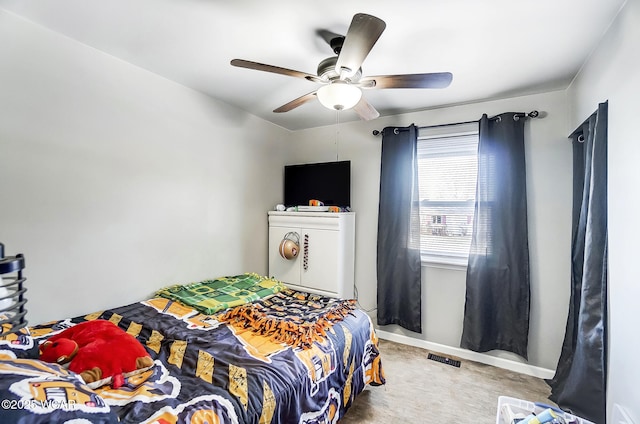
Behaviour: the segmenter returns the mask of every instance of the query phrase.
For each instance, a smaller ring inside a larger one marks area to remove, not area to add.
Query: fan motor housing
[[[339,73],[336,70],[336,64],[339,56],[337,56],[327,58],[320,62],[317,69],[317,75],[324,80],[331,81],[340,77]],[[362,75],[362,69],[360,68],[354,75],[345,81],[352,82],[358,82]]]

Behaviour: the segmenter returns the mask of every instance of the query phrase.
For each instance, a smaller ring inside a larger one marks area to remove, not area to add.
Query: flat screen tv
[[[313,199],[322,201],[327,206],[350,207],[350,189],[351,183],[350,178],[351,174],[350,161],[329,162],[293,165],[284,166],[284,203],[287,207],[309,205],[309,200]]]

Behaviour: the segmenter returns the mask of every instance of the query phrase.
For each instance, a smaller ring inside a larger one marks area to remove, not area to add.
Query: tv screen
[[[289,206],[299,206],[308,205],[310,200],[314,199],[322,201],[327,206],[350,207],[350,161],[329,162],[294,165],[288,165],[284,167],[284,205]]]

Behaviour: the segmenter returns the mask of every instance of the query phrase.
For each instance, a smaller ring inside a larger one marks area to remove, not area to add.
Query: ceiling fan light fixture
[[[339,80],[333,82],[318,89],[317,94],[318,99],[323,106],[329,109],[338,110],[343,110],[353,108],[360,100],[362,96],[362,91],[357,87]]]

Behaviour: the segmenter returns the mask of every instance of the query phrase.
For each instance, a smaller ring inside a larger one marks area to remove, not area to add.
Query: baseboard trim
[[[518,362],[508,359],[497,357],[460,348],[440,344],[414,338],[377,329],[376,332],[379,338],[404,344],[422,348],[432,351],[455,356],[463,359],[470,360],[516,372],[544,379],[552,379],[556,371],[550,369],[534,366]]]

